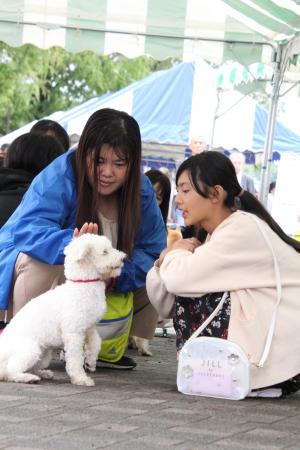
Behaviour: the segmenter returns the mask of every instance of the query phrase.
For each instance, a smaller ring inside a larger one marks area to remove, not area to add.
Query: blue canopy
[[[273,160],[276,156],[276,152],[282,152],[291,151],[296,153],[300,153],[300,136],[295,133],[291,130],[283,125],[278,119],[275,124],[274,138],[273,147]],[[268,112],[257,104],[256,109],[255,118],[253,132],[253,149],[264,149]]]
[[[214,147],[221,146],[229,150],[236,148],[242,151],[247,150],[263,150],[267,120],[267,112],[248,97],[238,103],[215,121],[215,113],[217,102],[217,71],[200,59],[195,63],[189,62],[179,64],[169,69],[156,72],[142,80],[131,84],[117,92],[94,98],[64,113],[60,111],[56,119],[70,134],[74,133],[80,135],[87,120],[92,113],[100,108],[109,107],[126,111],[134,116],[139,123],[143,142],[147,143],[178,144],[187,147],[193,135],[203,135],[210,144],[214,121],[215,122]],[[300,152],[300,137],[282,124],[277,120],[273,147],[273,151],[282,152],[289,151]],[[234,104],[237,97],[242,98],[241,94],[235,93],[220,94],[220,106],[224,108],[226,95],[228,100],[226,106]],[[10,134],[0,138],[0,143],[9,142],[24,131],[23,127]]]

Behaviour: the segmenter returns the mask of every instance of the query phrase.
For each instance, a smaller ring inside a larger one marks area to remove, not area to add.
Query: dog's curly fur
[[[136,336],[130,336],[129,341],[129,348],[136,349],[138,350],[138,354],[142,356],[152,356],[152,353],[149,347],[149,340],[145,338],[141,338]]]
[[[52,350],[58,347],[65,349],[66,370],[73,384],[90,386],[94,386],[94,380],[87,375],[84,369],[84,364],[92,373],[96,368],[96,361],[101,345],[101,340],[96,330],[96,324],[103,316],[106,310],[105,289],[105,280],[119,275],[126,255],[122,252],[112,248],[110,241],[105,237],[92,234],[85,234],[72,240],[65,249],[65,274],[67,282],[33,299],[22,308],[11,321],[0,336],[0,381],[7,381],[29,383],[36,382],[43,378],[52,378],[53,374],[50,370],[46,370],[52,358]]]

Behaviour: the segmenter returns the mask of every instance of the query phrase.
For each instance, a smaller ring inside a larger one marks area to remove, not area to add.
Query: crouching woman
[[[179,351],[192,334],[217,306],[225,291],[227,295],[225,302],[215,318],[203,331],[202,335],[228,339],[240,346],[249,357],[251,364],[251,386],[253,390],[271,387],[276,396],[286,395],[298,390],[300,386],[300,341],[295,337],[300,325],[300,244],[285,234],[257,199],[251,194],[243,190],[239,184],[231,161],[224,155],[213,151],[191,157],[182,163],[176,175],[177,193],[176,201],[183,214],[185,225],[204,230],[208,235],[202,243],[194,237],[177,241],[171,247],[164,250],[147,276],[146,284],[149,298],[160,314],[166,317],[173,317]],[[253,218],[257,218],[272,247],[278,263],[281,278],[282,292],[277,312],[274,334],[268,358],[263,368],[257,367],[263,352],[277,298],[276,279],[272,252],[266,243],[261,230]]]
[[[89,118],[81,136],[77,149],[70,151],[58,158],[38,175],[33,181],[25,195],[21,204],[0,231],[0,309],[10,308],[13,315],[32,298],[64,281],[63,267],[65,247],[73,237],[86,232],[103,234],[110,239],[114,247],[125,252],[128,257],[123,267],[121,275],[110,283],[110,293],[107,298],[108,306],[104,320],[99,325],[99,332],[103,340],[99,364],[122,369],[131,369],[136,365],[132,359],[124,356],[132,317],[133,292],[145,286],[146,273],[165,246],[165,228],[150,181],[141,172],[141,139],[139,127],[135,119],[124,112],[111,109],[100,109]]]

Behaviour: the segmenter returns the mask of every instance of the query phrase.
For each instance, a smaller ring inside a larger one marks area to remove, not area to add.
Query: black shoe
[[[135,368],[137,364],[136,363],[133,359],[127,356],[122,356],[121,359],[115,362],[105,361],[101,359],[98,359],[96,365],[97,368],[104,368],[120,370],[131,370]]]

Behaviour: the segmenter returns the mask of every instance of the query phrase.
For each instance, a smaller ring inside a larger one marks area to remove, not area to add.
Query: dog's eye
[[[104,255],[107,255],[108,253],[107,249],[106,251],[105,249],[103,252]]]

